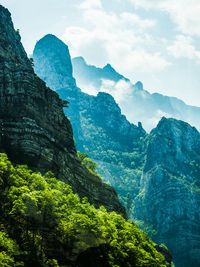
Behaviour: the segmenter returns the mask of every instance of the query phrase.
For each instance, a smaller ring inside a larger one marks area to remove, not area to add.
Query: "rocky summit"
[[[135,201],[135,216],[156,230],[155,240],[159,242],[165,242],[173,254],[175,261],[177,267],[189,266],[194,267],[200,266],[200,227],[199,223],[200,217],[200,182],[199,178],[200,168],[200,134],[197,130],[186,123],[172,119],[163,118],[149,136],[149,142],[146,154],[146,160],[143,173],[141,179],[141,186],[140,191]]]
[[[65,110],[65,114],[70,117],[75,130],[79,135],[74,136],[79,149],[89,154],[99,165],[98,171],[102,174],[105,179],[115,187],[130,217],[137,220],[150,233],[157,233],[154,237],[156,241],[164,243],[170,248],[176,267],[198,267],[200,263],[200,230],[198,225],[200,212],[199,207],[200,186],[199,182],[200,164],[200,134],[195,128],[180,120],[162,118],[156,128],[149,135],[143,130],[141,122],[137,126],[129,123],[111,95],[102,92],[95,96],[90,96],[82,92],[75,86],[69,89],[69,84],[61,84],[61,87],[58,82],[53,84],[53,89],[58,92],[63,100],[69,99],[70,107]],[[43,66],[42,78],[51,86],[51,76],[60,74],[53,61],[49,61],[50,66]],[[44,56],[51,58],[51,51],[47,56],[44,41],[39,41],[33,53],[36,66],[43,63],[36,61]],[[137,93],[144,93],[141,82],[135,85]],[[56,71],[53,74],[49,69]],[[71,75],[71,80],[75,79]],[[68,56],[63,55],[66,59]]]
[[[103,205],[110,210],[124,211],[119,202],[115,192],[110,186],[102,182],[98,176],[93,175],[82,166],[77,158],[73,137],[71,125],[69,121],[63,112],[63,106],[67,104],[62,101],[54,91],[50,90],[42,80],[38,78],[34,72],[32,65],[32,61],[28,59],[20,40],[19,32],[14,30],[9,11],[0,5],[0,27],[1,31],[0,40],[0,100],[1,104],[0,109],[0,150],[7,153],[12,162],[26,164],[34,170],[40,171],[43,173],[50,170],[59,178],[71,184],[75,192],[82,196],[87,196],[89,200],[97,205]],[[72,72],[70,63],[66,68],[66,72],[61,75]],[[56,47],[60,49],[59,45]]]

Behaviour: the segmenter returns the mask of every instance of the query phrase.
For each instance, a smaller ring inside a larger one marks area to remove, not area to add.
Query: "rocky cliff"
[[[14,30],[9,11],[0,5],[0,28],[1,32],[0,39],[0,99],[1,103],[0,110],[0,145],[1,151],[5,151],[13,162],[28,164],[32,169],[43,172],[51,170],[59,178],[71,184],[75,192],[82,196],[87,196],[89,200],[97,205],[104,205],[110,210],[124,211],[119,203],[115,192],[111,187],[102,182],[100,178],[89,173],[80,163],[76,156],[76,150],[74,144],[72,130],[70,123],[62,111],[65,104],[56,93],[48,88],[43,81],[38,78],[34,72],[32,65],[26,54],[20,41],[20,37],[18,32]],[[71,71],[71,66],[68,65],[65,74]]]
[[[149,142],[146,155],[146,160],[141,180],[141,187],[140,192],[135,201],[135,216],[139,219],[143,221],[157,231],[155,238],[156,241],[165,243],[173,253],[177,267],[189,266],[196,267],[200,265],[200,228],[199,224],[200,216],[200,153],[200,134],[197,130],[186,123],[172,119],[163,118],[155,129],[151,133],[148,138]]]

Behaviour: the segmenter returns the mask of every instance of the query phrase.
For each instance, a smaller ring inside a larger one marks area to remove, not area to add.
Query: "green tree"
[[[96,249],[96,257],[93,264],[104,255],[106,266],[115,267],[119,266],[130,267],[128,266],[142,267],[146,266],[153,267],[164,267],[169,266],[162,254],[157,251],[156,246],[135,224],[127,220],[120,215],[114,212],[108,212],[104,207],[96,208],[88,202],[85,198],[81,200],[79,196],[73,193],[72,188],[67,184],[54,178],[53,174],[49,172],[45,175],[33,172],[25,166],[13,166],[5,154],[0,154],[0,197],[1,201],[0,212],[0,230],[0,259],[1,267],[33,266],[42,267],[58,267],[60,264],[65,265],[74,266],[82,253],[89,254],[90,249]]]

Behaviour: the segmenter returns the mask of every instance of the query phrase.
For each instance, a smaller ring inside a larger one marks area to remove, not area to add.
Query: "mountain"
[[[100,88],[102,85],[102,80],[111,80],[115,82],[122,80],[129,82],[129,80],[122,75],[115,71],[115,69],[109,64],[106,65],[102,68],[98,68],[92,65],[88,65],[83,57],[77,57],[72,59],[73,68],[74,76],[75,76],[77,81],[80,86],[83,84],[87,85],[87,81],[89,81],[88,85],[89,85],[95,88]]]
[[[166,245],[170,248],[177,262],[176,266],[200,266],[200,228],[199,224],[200,214],[200,181],[199,177],[200,169],[200,133],[188,124],[184,122],[163,118],[155,129],[150,133],[149,138],[144,167],[143,174],[141,178],[141,188],[135,202],[135,215],[138,219],[143,221],[157,230],[156,236],[154,237],[157,242],[164,240]]]
[[[0,267],[15,267],[19,266],[30,267],[56,267],[61,266],[65,267],[122,266],[158,266],[167,267],[171,266],[171,258],[168,251],[162,246],[158,246],[153,242],[133,223],[125,219],[124,210],[119,202],[115,192],[110,186],[105,184],[95,172],[93,162],[76,151],[73,139],[71,124],[63,112],[63,107],[68,103],[60,99],[57,94],[47,87],[43,81],[33,72],[32,61],[28,59],[20,40],[19,32],[14,29],[9,11],[0,5],[0,27],[1,31],[0,42],[0,126],[0,223]],[[67,68],[70,72],[70,63]]]
[[[128,183],[132,179],[137,186],[132,187],[131,194],[138,192],[139,184],[139,179],[135,183],[136,172],[132,170],[132,163],[137,156],[137,152],[143,150],[143,144],[142,140],[146,137],[146,133],[140,124],[137,126],[128,122],[125,116],[121,114],[121,110],[111,95],[101,92],[96,96],[92,96],[82,92],[78,87],[74,86],[69,89],[69,85],[66,81],[66,86],[62,83],[60,88],[60,83],[58,77],[60,77],[60,69],[57,70],[58,57],[55,61],[51,60],[56,50],[52,54],[49,48],[49,42],[52,42],[51,46],[54,47],[54,42],[58,43],[58,39],[51,35],[47,35],[36,44],[33,54],[36,72],[47,84],[57,92],[63,100],[69,101],[69,107],[64,109],[65,114],[70,118],[73,127],[76,145],[78,149],[87,154],[98,163],[98,170],[100,174],[106,177],[106,181],[110,183],[114,186],[125,206],[127,197],[130,191]],[[138,157],[137,172],[140,167],[143,158]],[[68,55],[63,54],[62,58],[69,59],[69,52]],[[51,83],[52,80],[47,78],[53,76],[57,78]],[[48,66],[43,64],[43,57],[46,57],[44,62],[48,62]],[[63,66],[64,70],[69,63],[65,63]],[[60,45],[66,46],[62,41]],[[71,75],[71,80],[75,79]],[[118,182],[120,178],[121,183]]]
[[[79,86],[88,92],[92,89],[96,94],[100,91],[110,92],[114,96],[121,93],[117,91],[119,82],[123,81],[127,83],[127,85],[123,83],[119,91],[124,90],[124,94],[126,94],[122,100],[119,98],[117,100],[123,112],[131,122],[136,123],[140,120],[144,127],[148,132],[156,126],[159,121],[163,116],[167,117],[171,117],[188,122],[189,123],[200,129],[200,124],[199,120],[200,114],[200,108],[188,105],[178,98],[166,96],[158,93],[154,93],[152,94],[143,88],[143,84],[139,81],[135,85],[131,84],[130,80],[116,72],[112,66],[108,64],[109,67],[98,68],[94,66],[88,65],[82,57],[79,57],[72,60],[74,75],[78,85]],[[126,87],[130,88],[129,89],[127,94]],[[109,72],[104,70],[108,68]]]
[[[57,91],[64,100],[70,100],[69,108],[65,108],[65,114],[69,115],[75,129],[79,123],[81,130],[82,138],[75,137],[78,147],[98,163],[98,171],[116,190],[130,217],[138,220],[141,225],[150,233],[157,233],[153,237],[156,241],[166,243],[173,254],[176,266],[198,267],[200,263],[199,251],[200,233],[198,225],[199,215],[199,172],[199,152],[200,135],[197,130],[185,122],[173,119],[162,118],[157,127],[148,134],[143,130],[141,122],[137,126],[128,122],[125,116],[121,114],[121,110],[111,95],[101,92],[96,96],[91,96],[82,92],[76,86],[69,89],[68,83],[60,88],[59,82],[54,84],[53,89]],[[51,52],[47,55],[46,46],[43,41],[46,37],[37,43],[33,54],[35,66],[39,71],[39,75],[43,73],[46,83],[51,87],[51,76],[60,74],[51,58]],[[135,91],[147,94],[143,89],[142,83],[138,82],[135,86]],[[40,61],[45,54],[49,63],[47,69]],[[74,117],[79,117],[79,121],[74,121]],[[54,37],[50,40],[54,43]],[[43,69],[40,73],[40,65]],[[60,41],[64,47],[64,42]]]
[[[0,144],[1,150],[7,153],[12,162],[27,164],[33,169],[43,173],[51,169],[58,178],[70,183],[76,192],[83,196],[87,196],[92,202],[98,205],[104,205],[111,210],[123,210],[113,189],[102,181],[99,177],[93,175],[82,167],[76,155],[76,149],[74,143],[71,125],[69,121],[63,113],[63,102],[55,92],[46,87],[45,83],[36,76],[29,60],[21,44],[19,33],[14,30],[13,25],[11,21],[9,12],[1,8],[0,18],[1,34],[0,41],[1,45],[0,50],[0,99],[1,103],[0,110],[0,121],[1,125],[0,132]]]

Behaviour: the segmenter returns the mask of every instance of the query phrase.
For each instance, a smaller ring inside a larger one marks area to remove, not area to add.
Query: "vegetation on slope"
[[[32,172],[27,166],[13,166],[5,154],[0,154],[0,199],[1,203],[0,210],[0,267],[34,266],[41,267],[76,266],[152,266],[168,266],[163,255],[156,250],[156,245],[145,236],[137,227],[137,226],[114,212],[107,212],[104,207],[96,208],[88,203],[86,199],[80,200],[78,195],[74,194],[70,186],[60,181],[53,177],[52,173],[48,173],[44,176],[39,173]]]
[[[94,161],[89,158],[87,154],[83,153],[82,153],[78,151],[77,154],[78,157],[81,163],[88,171],[94,175],[99,177],[99,175],[98,175],[96,170],[97,166],[97,165]]]

